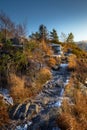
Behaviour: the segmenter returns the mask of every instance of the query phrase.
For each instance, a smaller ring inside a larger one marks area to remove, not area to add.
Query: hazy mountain
[[[87,40],[84,40],[77,42],[77,45],[82,49],[87,51]]]

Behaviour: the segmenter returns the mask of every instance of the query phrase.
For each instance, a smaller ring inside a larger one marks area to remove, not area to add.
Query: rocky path
[[[25,102],[27,103],[21,104],[20,104],[14,107],[10,112],[10,117],[13,119],[17,120],[18,122],[16,127],[15,130],[60,130],[56,125],[55,120],[58,115],[63,98],[64,89],[69,80],[70,76],[70,74],[67,69],[68,65],[67,63],[64,63],[60,65],[59,69],[52,70],[53,77],[52,80],[48,81],[43,87],[43,90],[37,95],[35,99]],[[18,124],[19,122],[19,126]]]

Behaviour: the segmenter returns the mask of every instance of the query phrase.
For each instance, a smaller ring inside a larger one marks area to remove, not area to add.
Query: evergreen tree
[[[69,33],[67,38],[67,42],[72,43],[74,40],[74,35],[71,33]]]
[[[33,33],[28,37],[32,40],[39,40],[40,36],[38,32],[34,32],[36,33]]]
[[[45,41],[47,40],[48,36],[48,32],[46,26],[44,26],[43,24],[39,26],[39,30],[40,40]]]
[[[51,33],[50,31],[50,36],[52,41],[54,42],[58,42],[59,40],[57,33],[57,32],[54,28]]]

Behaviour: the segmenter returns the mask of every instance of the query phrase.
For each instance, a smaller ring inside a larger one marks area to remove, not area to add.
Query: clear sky
[[[71,32],[73,33],[75,38],[74,39],[75,41],[86,40],[87,40],[87,0],[0,0],[0,10],[4,11],[11,19],[17,23],[21,22],[27,22],[27,24],[29,35],[33,32],[37,31],[40,24],[44,24],[50,32],[54,27],[57,31],[59,36],[61,35],[61,32],[65,32],[63,33],[67,34]]]

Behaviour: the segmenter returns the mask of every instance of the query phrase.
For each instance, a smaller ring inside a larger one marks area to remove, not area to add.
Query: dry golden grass
[[[71,98],[73,97],[74,86],[73,88],[74,85],[74,82],[72,77],[71,77],[69,82],[67,86],[66,87],[64,95]]]
[[[21,103],[30,98],[35,96],[40,90],[41,92],[42,86],[45,82],[51,78],[51,73],[49,69],[47,68],[43,68],[38,72],[37,77],[37,78],[32,84],[31,83],[29,87],[29,83],[27,87],[25,83],[25,78],[21,78],[15,75],[16,74],[11,74],[10,77],[10,85],[11,83],[10,92],[11,96],[13,97],[14,103]]]
[[[10,77],[11,77],[11,81],[10,81],[12,86],[11,87],[11,94],[15,102],[21,102],[30,97],[33,95],[32,87],[29,88],[25,87],[25,81],[22,77],[22,80],[21,78],[17,76],[12,74]]]
[[[41,45],[40,47],[43,52],[45,52],[46,55],[51,55],[52,52],[51,47],[48,46],[46,42],[41,42],[40,46]]]
[[[6,125],[10,123],[9,115],[8,114],[8,110],[7,112],[8,108],[9,107],[5,107],[7,106],[3,103],[1,96],[0,99],[0,130],[7,130],[5,129],[5,125]]]
[[[47,62],[47,65],[50,67],[54,67],[52,66],[56,65],[57,61],[53,58],[51,56]]]
[[[39,73],[38,76],[38,82],[43,85],[44,83],[50,79],[52,75],[51,74],[50,70],[47,68],[42,68]]]
[[[69,55],[68,62],[69,60],[69,65],[68,66],[70,70],[75,70],[76,66],[77,66],[76,61],[76,56],[75,55],[71,55],[70,57]]]
[[[74,117],[71,117],[73,116],[67,113],[65,113],[61,115],[57,120],[57,122],[59,126],[61,129],[62,130],[85,130],[82,128],[81,127],[76,121]]]
[[[48,74],[50,75],[51,73],[49,69],[44,67],[44,69],[43,67],[40,71],[43,75]]]
[[[81,59],[77,59],[77,64],[75,73],[75,77],[81,82],[84,83],[86,78],[87,78],[87,60]]]
[[[74,89],[73,94],[72,100],[74,104],[73,105],[69,104],[69,103],[68,101],[64,101],[62,107],[62,113],[57,119],[57,123],[61,129],[62,130],[87,130],[87,95],[85,95],[79,90],[81,89]]]

